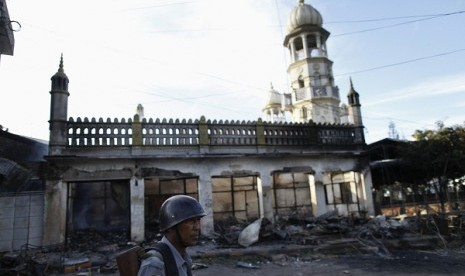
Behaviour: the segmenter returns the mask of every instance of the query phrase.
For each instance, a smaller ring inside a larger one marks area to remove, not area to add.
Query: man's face
[[[184,221],[179,224],[178,226],[178,230],[181,236],[184,243],[188,246],[192,246],[196,245],[199,237],[200,231],[200,217],[195,217],[197,218],[192,218]]]

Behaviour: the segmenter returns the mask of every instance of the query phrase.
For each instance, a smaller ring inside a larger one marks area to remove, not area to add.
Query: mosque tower
[[[290,93],[282,93],[271,91],[262,113],[268,118],[272,115],[278,114],[278,98],[281,98],[281,112],[287,113],[294,123],[305,123],[311,121],[318,123],[344,124],[349,123],[361,124],[360,104],[358,100],[358,94],[348,97],[352,101],[349,105],[341,104],[338,88],[335,84],[332,68],[333,63],[328,57],[326,42],[330,33],[322,27],[323,19],[318,10],[301,0],[291,11],[287,22],[287,34],[284,39],[284,45],[290,52],[290,63],[287,71],[290,82]],[[349,116],[355,116],[360,118],[355,120]],[[351,90],[349,94],[354,90],[351,81]]]
[[[63,60],[63,54],[61,57],[58,71],[51,77],[51,102],[49,126],[50,130],[49,145],[49,155],[61,154],[62,149],[66,146],[67,126],[68,98],[70,94],[68,90],[69,79],[68,78],[64,71]]]
[[[340,123],[339,107],[340,101],[338,87],[334,85],[334,79],[332,69],[332,62],[328,57],[326,42],[329,36],[329,32],[322,27],[323,19],[321,15],[316,9],[300,0],[298,5],[291,12],[287,24],[287,29],[288,33],[284,40],[284,46],[288,48],[290,52],[290,64],[288,68],[288,73],[291,84],[291,92],[292,118],[294,122],[307,122],[311,120],[317,123]]]

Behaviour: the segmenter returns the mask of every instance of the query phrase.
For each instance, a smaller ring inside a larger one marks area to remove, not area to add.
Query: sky
[[[211,120],[225,120],[256,121],[259,117],[265,118],[262,112],[271,84],[277,91],[289,93],[290,84],[288,79],[289,51],[282,45],[287,32],[286,23],[291,10],[297,5],[298,0],[103,0],[96,1],[88,0],[7,0],[10,19],[20,23],[15,25],[15,47],[13,56],[2,55],[0,62],[0,124],[11,133],[44,140],[49,138],[48,123],[50,112],[50,77],[57,72],[61,54],[63,54],[65,72],[70,79],[69,90],[68,117],[74,117],[131,119],[136,112],[137,105],[142,103],[146,118],[199,119],[202,115]],[[339,88],[342,103],[346,103],[351,79],[360,97],[366,142],[371,143],[388,137],[389,125],[393,124],[400,138],[410,139],[415,130],[434,129],[438,120],[448,125],[463,124],[465,119],[465,0],[305,0],[322,14],[324,28],[332,34],[327,41],[328,54],[333,63],[334,82]]]

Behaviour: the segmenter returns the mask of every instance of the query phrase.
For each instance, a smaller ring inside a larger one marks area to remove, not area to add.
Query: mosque
[[[271,87],[263,110],[263,117],[253,121],[229,121],[201,118],[182,119],[144,118],[142,105],[132,118],[114,119],[79,117],[68,117],[69,79],[65,72],[62,58],[57,72],[51,77],[50,138],[44,166],[45,192],[35,203],[41,206],[43,217],[38,219],[44,225],[35,229],[33,244],[49,245],[63,243],[76,231],[91,229],[104,231],[123,230],[128,232],[129,239],[136,242],[145,240],[147,231],[157,225],[158,211],[161,204],[168,197],[177,194],[184,194],[196,197],[208,213],[201,221],[202,235],[214,235],[216,222],[228,220],[253,221],[259,218],[266,218],[273,223],[293,217],[315,217],[331,212],[349,216],[374,215],[372,192],[372,180],[367,154],[359,95],[352,85],[347,94],[348,103],[341,103],[340,92],[335,83],[326,43],[331,33],[323,28],[323,17],[313,6],[300,0],[290,13],[284,43],[290,54],[290,62],[287,72],[290,82],[289,90],[281,93]]]

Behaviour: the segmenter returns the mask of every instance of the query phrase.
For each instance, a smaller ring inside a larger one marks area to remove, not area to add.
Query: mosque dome
[[[266,107],[271,107],[279,105],[280,107],[281,103],[281,97],[282,97],[281,93],[280,93],[274,89],[272,85],[271,84],[271,89],[270,87],[268,98],[266,103]]]
[[[287,25],[287,29],[289,33],[290,33],[297,28],[304,25],[316,25],[321,27],[323,23],[323,19],[319,11],[314,8],[310,5],[304,3],[304,0],[300,0],[298,5],[292,10],[288,19]]]

